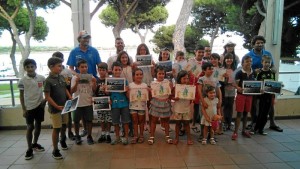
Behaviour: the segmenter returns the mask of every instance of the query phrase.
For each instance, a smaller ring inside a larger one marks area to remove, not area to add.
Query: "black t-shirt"
[[[95,93],[95,97],[110,96],[104,92],[105,91],[100,88],[104,85],[105,85],[105,79],[97,79],[97,87]]]

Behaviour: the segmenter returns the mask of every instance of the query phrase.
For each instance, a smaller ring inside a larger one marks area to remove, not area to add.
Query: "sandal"
[[[138,139],[138,143],[143,143],[144,141],[144,137],[139,137]]]
[[[211,145],[215,145],[216,143],[217,142],[213,139],[215,138],[210,138],[210,143]]]
[[[188,140],[187,143],[187,145],[193,145],[195,143],[191,140]]]
[[[207,139],[203,138],[202,141],[202,145],[206,145],[207,143]]]
[[[128,143],[128,139],[124,139],[126,138],[122,139],[121,141],[123,145],[127,145]]]
[[[133,137],[131,141],[131,144],[136,144],[138,140],[138,137]]]
[[[169,144],[173,144],[173,140],[169,137],[171,136],[165,136],[166,142]]]
[[[198,129],[199,128],[195,126],[191,128],[195,133],[199,133],[201,131]]]
[[[123,142],[122,141],[121,139],[117,139],[113,141],[112,140],[111,145],[115,145]]]
[[[149,137],[148,142],[149,145],[153,145],[154,143],[154,137]]]
[[[173,144],[176,145],[177,145],[179,141],[176,139],[174,141],[173,139]]]

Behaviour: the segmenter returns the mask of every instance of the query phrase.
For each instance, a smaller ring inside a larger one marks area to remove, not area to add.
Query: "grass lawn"
[[[0,84],[0,95],[4,96],[1,98],[6,98],[11,97],[10,92],[11,94],[10,88],[10,84]],[[16,83],[14,83],[13,86],[15,96],[18,96],[19,94],[19,90]]]

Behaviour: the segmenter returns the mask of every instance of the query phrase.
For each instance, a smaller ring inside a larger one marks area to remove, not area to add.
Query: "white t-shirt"
[[[147,102],[143,101],[135,101],[131,102],[131,100],[129,104],[129,109],[138,110],[146,110],[147,106]],[[147,89],[147,84],[143,83],[139,84],[140,85],[133,83],[135,82],[131,82],[129,85],[129,89]]]
[[[108,67],[108,71],[112,71],[112,66],[113,62],[115,62],[117,60],[118,56],[117,54],[114,54],[108,58],[107,63]],[[129,56],[130,63],[133,63],[133,60],[131,56]]]
[[[90,79],[84,79],[86,80],[82,82],[78,82],[77,89],[77,91],[73,93],[73,98],[77,97],[79,95],[80,97],[78,101],[78,107],[83,107],[92,105],[92,98],[93,94],[92,85],[91,78],[92,80],[92,74]],[[78,78],[77,76],[73,76],[71,82],[71,89],[74,85],[75,87],[76,79]],[[81,75],[80,73],[79,76]],[[81,80],[83,80],[82,78]]]
[[[132,73],[132,67],[128,65],[128,66],[122,68],[122,72],[120,77],[125,78],[128,82],[129,83],[133,82]]]

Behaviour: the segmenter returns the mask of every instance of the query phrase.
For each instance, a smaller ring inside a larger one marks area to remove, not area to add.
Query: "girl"
[[[233,73],[235,70],[235,68],[233,60],[233,55],[230,53],[226,53],[228,54],[225,54],[223,62],[224,67],[226,70],[224,87],[225,93],[224,91],[223,108],[224,120],[225,122],[226,130],[230,130],[231,126],[233,110],[233,106],[235,94],[235,87],[233,86],[234,82]]]
[[[178,51],[176,52],[175,61],[172,66],[172,73],[174,78],[177,78],[177,75],[180,71],[184,69],[184,67],[187,63],[186,59],[185,61],[185,56],[184,52],[180,51]]]
[[[171,114],[170,96],[169,94],[165,94],[160,96],[152,97],[150,104],[151,104],[150,112],[149,112],[151,115],[150,136],[148,140],[148,144],[152,145],[154,142],[154,138],[156,126],[156,124],[159,118],[162,124],[165,128],[165,139],[167,143],[172,144],[173,142],[169,135],[169,122]],[[166,72],[165,71],[163,66],[159,65],[155,68],[155,72],[156,80],[151,83],[151,86],[157,84],[167,83],[168,84],[170,88],[168,89],[170,90],[172,86],[172,84],[169,80],[165,79]],[[161,90],[169,90],[165,88],[164,88]]]
[[[167,48],[163,48],[160,52],[158,60],[160,61],[158,62],[165,61],[169,61],[170,59],[170,50]],[[168,72],[166,72],[166,78],[171,80],[172,78],[172,71]]]
[[[188,100],[184,99],[174,98],[175,102],[173,106],[173,110],[174,120],[176,121],[176,125],[175,130],[176,137],[173,143],[174,145],[178,144],[179,138],[179,131],[182,123],[184,124],[185,130],[187,134],[187,143],[188,145],[192,145],[193,143],[192,138],[191,140],[189,121],[192,119],[193,109],[193,101]],[[176,84],[189,84],[189,81],[188,72],[184,70],[183,70],[178,73]],[[173,94],[175,97],[175,87],[173,90]]]
[[[142,82],[143,76],[143,71],[139,68],[138,68],[134,70],[132,74],[134,81],[135,82],[130,83],[129,86],[128,98],[130,98],[130,100],[129,107],[132,119],[134,132],[134,136],[132,140],[131,141],[132,144],[141,143],[145,142],[144,141],[143,130],[144,132],[145,114],[147,107],[147,101],[142,101],[136,100],[138,101],[132,101],[130,96],[130,92],[133,92],[133,90],[138,90],[136,89],[143,90],[148,90],[147,84]],[[140,134],[138,137],[138,125],[140,130]],[[134,97],[137,98],[138,98],[138,96]]]
[[[224,51],[222,55],[221,56],[221,60],[220,60],[221,62],[219,63],[223,63],[225,58],[224,58],[227,53],[228,53],[232,54],[233,58],[233,67],[235,70],[240,62],[240,59],[239,58],[235,53],[234,49],[236,45],[236,44],[230,41],[228,41],[224,46]]]
[[[208,106],[207,108],[204,108],[204,106],[202,106],[202,112],[201,125],[204,125],[203,132],[203,136],[202,143],[204,146],[207,142],[207,138],[208,130],[209,126],[212,126],[213,118],[216,114],[220,115],[220,109],[217,105],[219,100],[216,98],[216,94],[215,87],[211,86],[208,86],[205,91],[207,95],[204,99]],[[216,141],[214,139],[214,132],[213,127],[210,127],[210,144],[215,145],[216,143]]]
[[[128,53],[124,51],[123,51],[119,53],[116,61],[119,61],[122,65],[122,70],[121,77],[126,78],[126,79],[128,82],[129,83],[133,82],[132,75],[132,69],[131,64]]]

